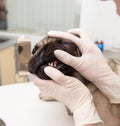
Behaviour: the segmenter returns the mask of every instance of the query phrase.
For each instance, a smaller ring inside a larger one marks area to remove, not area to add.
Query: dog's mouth
[[[64,74],[69,76],[73,76],[73,75],[75,71],[73,68],[63,63],[57,59],[54,55],[54,51],[58,49],[61,50],[65,51],[71,54],[72,55],[76,56],[80,56],[81,55],[79,51],[78,50],[77,46],[74,44],[65,40],[57,39],[55,40],[57,41],[52,42],[54,41],[49,42],[41,46],[39,51],[39,47],[37,47],[37,49],[34,53],[32,57],[29,62],[28,67],[29,72],[33,73],[31,74],[36,74],[39,78],[44,79],[50,79],[44,72],[44,68],[47,66],[53,67],[59,70]]]

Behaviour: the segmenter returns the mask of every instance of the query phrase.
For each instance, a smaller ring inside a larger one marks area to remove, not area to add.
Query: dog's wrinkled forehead
[[[59,40],[58,38],[46,36],[47,37],[44,37],[41,41],[36,44],[32,51],[32,55],[33,54],[37,53],[35,52],[38,51],[38,48],[40,50],[46,45],[49,43],[51,43],[55,42]]]
[[[50,49],[54,49],[53,48],[52,46],[56,46],[54,45],[59,46],[61,45],[58,45],[58,43],[62,45],[63,43],[64,45],[67,49],[71,49],[71,51],[73,47],[73,51],[75,47],[76,49],[76,46],[71,42],[69,41],[71,40],[69,40],[58,38],[46,36],[47,37],[44,37],[41,41],[36,44],[32,51],[32,54],[36,54],[34,53],[39,52],[42,50],[43,50],[44,47],[51,44],[53,45],[51,46],[52,48]]]

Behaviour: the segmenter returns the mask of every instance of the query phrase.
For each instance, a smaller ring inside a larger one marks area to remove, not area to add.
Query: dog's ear
[[[50,39],[53,37],[45,36],[47,37],[42,38],[34,47],[32,50],[32,54],[35,54],[38,49],[40,50],[40,48],[43,48],[48,42],[52,42],[51,41]]]
[[[33,49],[32,52],[33,55],[37,50],[39,47],[36,45],[38,44],[36,44]]]

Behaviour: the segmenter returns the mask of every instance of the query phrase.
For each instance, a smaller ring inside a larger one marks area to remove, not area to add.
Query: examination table
[[[74,123],[72,117],[68,115],[66,109],[64,105],[60,103],[53,101],[55,102],[46,102],[39,99],[39,89],[31,82],[27,83],[22,83],[5,86],[0,86],[0,119],[2,119],[6,124],[6,126],[74,126]]]

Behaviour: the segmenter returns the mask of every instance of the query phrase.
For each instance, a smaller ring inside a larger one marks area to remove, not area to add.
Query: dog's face
[[[48,37],[48,36],[44,38],[40,41],[40,42],[36,44],[32,52],[33,56],[31,58],[29,62],[28,67],[29,72],[33,73],[31,74],[36,74],[39,78],[44,79],[51,79],[44,73],[44,69],[47,65],[48,66],[54,67],[58,69],[66,75],[71,76],[73,76],[75,72],[75,70],[71,67],[65,64],[60,61],[54,56],[54,52],[56,49],[63,50],[71,54],[72,55],[77,56],[81,56],[81,54],[77,46],[73,43],[67,40],[51,37]]]

